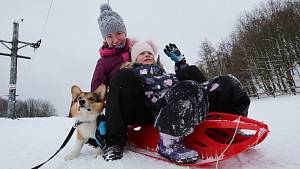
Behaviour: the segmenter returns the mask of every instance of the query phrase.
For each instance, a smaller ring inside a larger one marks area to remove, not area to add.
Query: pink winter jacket
[[[93,75],[91,83],[91,92],[95,91],[99,85],[103,83],[107,86],[109,85],[109,82],[114,74],[118,71],[122,63],[131,61],[130,60],[130,41],[131,40],[127,39],[125,47],[123,49],[119,49],[111,48],[113,49],[101,47],[99,51],[101,57],[97,62]]]

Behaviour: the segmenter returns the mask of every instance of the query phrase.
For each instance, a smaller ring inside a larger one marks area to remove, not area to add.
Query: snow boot
[[[103,156],[104,160],[109,161],[118,160],[116,159],[121,159],[123,156],[123,148],[121,146],[115,145],[110,145],[112,146],[108,146],[105,148]]]
[[[176,163],[192,163],[198,160],[199,158],[199,156],[197,152],[193,150],[186,147],[184,142],[183,142],[182,138],[178,137],[175,137],[167,134],[161,133],[159,133],[160,138],[159,139],[157,148],[160,155]]]

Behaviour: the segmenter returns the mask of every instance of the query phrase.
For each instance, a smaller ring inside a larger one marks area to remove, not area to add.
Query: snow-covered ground
[[[263,169],[295,169],[300,167],[299,157],[300,131],[299,121],[300,117],[300,95],[295,96],[284,96],[273,98],[265,98],[257,100],[253,100],[249,112],[249,117],[262,121],[268,124],[271,132],[264,142],[254,148],[247,151],[234,158],[223,161],[219,163],[218,168],[229,169]],[[69,131],[74,122],[73,120],[65,117],[52,117],[48,118],[38,118],[13,120],[7,119],[0,119],[0,169],[26,169],[34,167],[47,159],[59,148]],[[64,161],[63,157],[70,150],[74,143],[74,135],[68,145],[56,156],[42,167],[44,169],[154,169],[181,169],[189,167],[182,167],[148,158],[147,157],[126,151],[124,155],[123,159],[111,162],[106,162],[100,157],[94,159],[94,150],[86,145],[77,159],[70,161]],[[216,168],[215,163],[208,166],[203,166],[203,168]]]

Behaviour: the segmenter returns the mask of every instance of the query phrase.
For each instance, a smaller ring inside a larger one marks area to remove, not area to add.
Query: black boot
[[[111,145],[113,146],[107,146],[105,150],[104,149],[104,153],[103,156],[104,160],[109,161],[118,160],[116,159],[121,159],[123,156],[123,148],[121,146],[115,145]]]

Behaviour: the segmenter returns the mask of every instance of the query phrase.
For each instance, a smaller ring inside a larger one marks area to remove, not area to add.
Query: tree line
[[[300,1],[296,1],[288,0],[284,1],[280,0],[269,0],[250,12],[245,13],[239,20],[235,30],[229,36],[226,40],[222,40],[216,48],[208,40],[204,40],[201,44],[199,54],[200,58],[199,67],[204,72],[206,76],[210,78],[214,76],[225,74],[231,74],[237,77],[245,87],[250,96],[256,96],[260,93],[271,95],[290,93],[295,93],[298,87],[295,82],[295,79],[300,78],[299,68],[300,66]]]
[[[28,99],[24,101],[18,100],[16,103],[16,116],[17,118],[30,117],[45,117],[54,116],[56,115],[55,112],[56,111],[53,105],[48,101],[33,99]],[[0,97],[0,117],[7,117],[7,109],[8,101],[5,99],[1,99]]]

